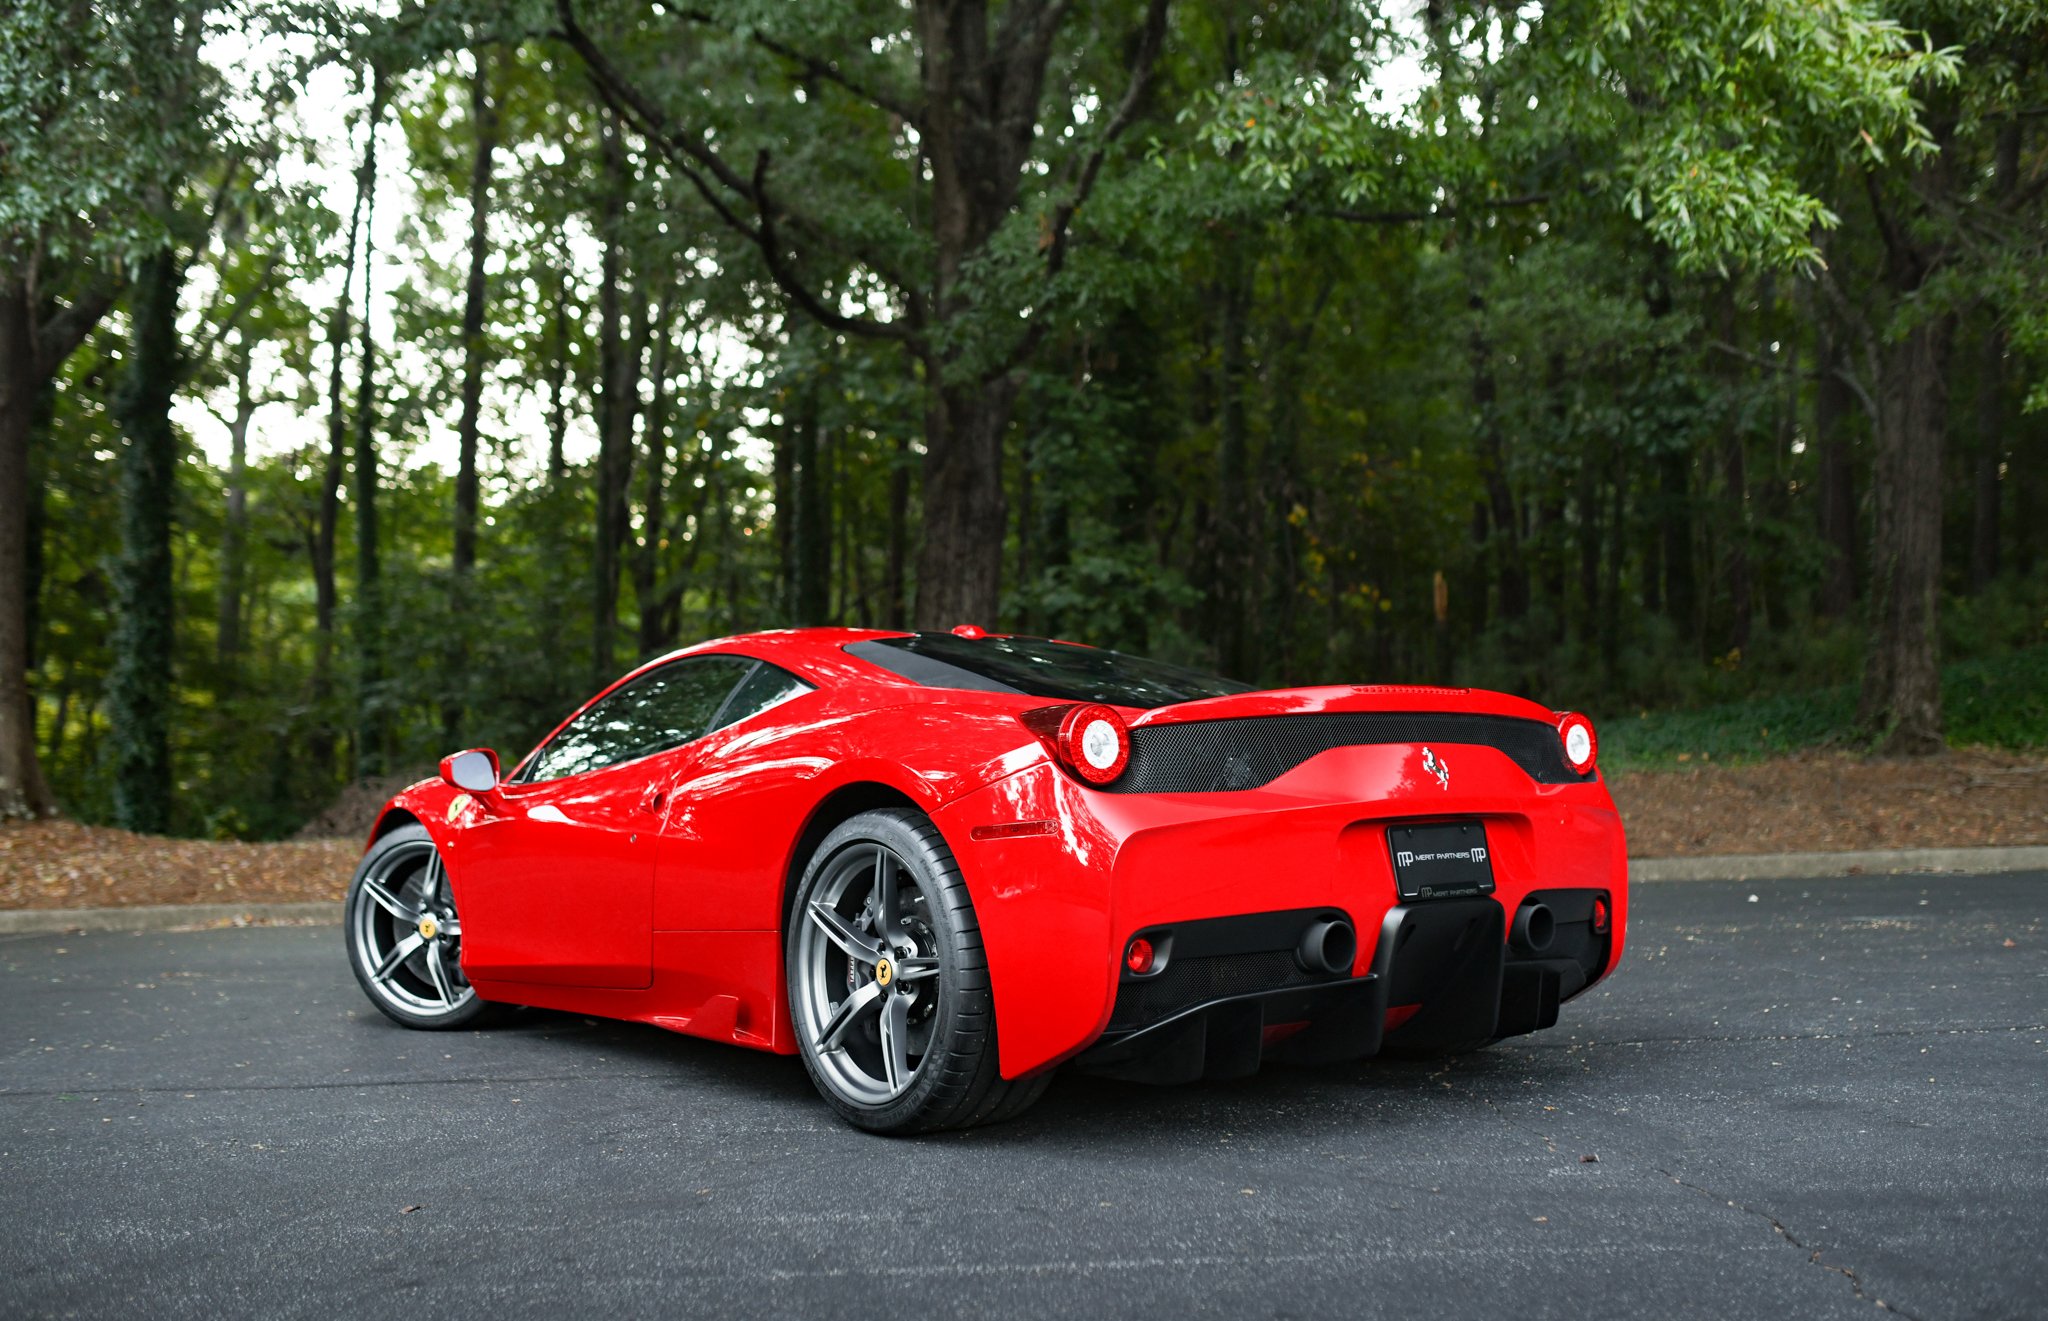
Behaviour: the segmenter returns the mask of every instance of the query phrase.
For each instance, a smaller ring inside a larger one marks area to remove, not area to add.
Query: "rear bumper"
[[[1626,922],[1626,847],[1619,819],[1602,784],[1539,785],[1499,751],[1478,745],[1435,750],[1456,767],[1455,794],[1422,768],[1419,745],[1377,745],[1331,749],[1261,789],[1199,794],[1104,794],[1087,789],[1046,763],[1027,768],[940,809],[934,817],[954,849],[973,898],[995,993],[1002,1073],[1012,1079],[1072,1058],[1135,1076],[1141,1055],[1161,1055],[1151,1076],[1186,1074],[1195,1038],[1201,1042],[1196,1078],[1243,1066],[1244,1040],[1254,1014],[1263,1056],[1307,1058],[1342,1045],[1341,1058],[1395,1050],[1429,1051],[1550,1025],[1561,1002],[1610,972],[1621,956]],[[1348,976],[1215,983],[1200,1001],[1130,1013],[1121,954],[1132,936],[1152,928],[1309,909],[1342,912],[1357,930],[1358,957]],[[1497,889],[1486,899],[1399,903],[1385,832],[1390,824],[1449,819],[1484,821]],[[1516,954],[1505,935],[1516,908],[1537,893],[1608,896],[1609,929],[1593,966]],[[1470,962],[1425,937],[1467,902],[1486,932]],[[1041,833],[1003,833],[1019,823],[1043,822]]]
[[[1391,907],[1382,919],[1369,970],[1353,974],[1317,976],[1264,964],[1265,978],[1288,983],[1178,1002],[1147,995],[1147,980],[1124,975],[1109,1029],[1075,1061],[1083,1069],[1129,1080],[1172,1083],[1246,1076],[1270,1058],[1299,1064],[1328,1064],[1386,1053],[1414,1056],[1440,1055],[1555,1025],[1560,1003],[1583,989],[1605,968],[1611,934],[1591,930],[1592,891],[1552,891],[1539,898],[1560,913],[1557,933],[1542,952],[1517,951],[1504,937],[1502,908],[1490,898],[1444,900]],[[1264,951],[1245,950],[1206,956],[1249,971]],[[1192,986],[1214,977],[1182,976]],[[1255,930],[1256,919],[1229,923]]]

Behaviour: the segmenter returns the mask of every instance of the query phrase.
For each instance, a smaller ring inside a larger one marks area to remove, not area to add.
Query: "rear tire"
[[[785,937],[785,964],[791,1014],[805,1067],[824,1100],[846,1121],[868,1131],[895,1136],[963,1127],[1014,1117],[1044,1092],[1045,1077],[1006,1082],[998,1074],[996,1026],[987,965],[970,897],[950,849],[930,819],[910,809],[883,809],[860,814],[831,831],[812,856],[798,885]]]

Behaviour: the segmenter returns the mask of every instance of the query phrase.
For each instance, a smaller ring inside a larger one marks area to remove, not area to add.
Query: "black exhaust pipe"
[[[1526,902],[1518,909],[1511,930],[1511,941],[1520,952],[1539,955],[1550,949],[1555,933],[1555,918],[1551,909],[1541,902]]]
[[[1306,972],[1323,974],[1350,973],[1355,962],[1358,948],[1356,933],[1351,923],[1341,918],[1316,921],[1307,929],[1296,951],[1297,964]]]

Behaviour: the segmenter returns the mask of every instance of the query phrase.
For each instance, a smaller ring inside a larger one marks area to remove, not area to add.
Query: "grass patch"
[[[1858,688],[1846,684],[1800,693],[1765,696],[1688,710],[1654,711],[1608,716],[1598,724],[1602,766],[1615,770],[1665,769],[1704,764],[1749,762],[1815,748],[1868,749],[1873,741],[1854,728]],[[1950,746],[1983,746],[2009,750],[2048,749],[2048,647],[2033,647],[2000,656],[1951,664],[1943,670],[1944,712]]]

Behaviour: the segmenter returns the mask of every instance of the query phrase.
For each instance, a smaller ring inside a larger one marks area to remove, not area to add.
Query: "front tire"
[[[861,813],[833,830],[814,853],[799,884],[786,935],[786,971],[791,1012],[806,1069],[826,1102],[847,1121],[871,1132],[898,1135],[962,1127],[1013,1117],[1045,1090],[1043,1078],[1006,1082],[998,1074],[996,1025],[987,966],[970,897],[951,851],[929,819],[906,808]]]
[[[370,847],[356,869],[345,898],[344,929],[350,965],[369,1000],[386,1016],[407,1027],[424,1030],[448,1030],[480,1025],[497,1007],[480,999],[460,968],[461,925],[453,894],[437,849],[425,828],[416,822],[390,830]]]

